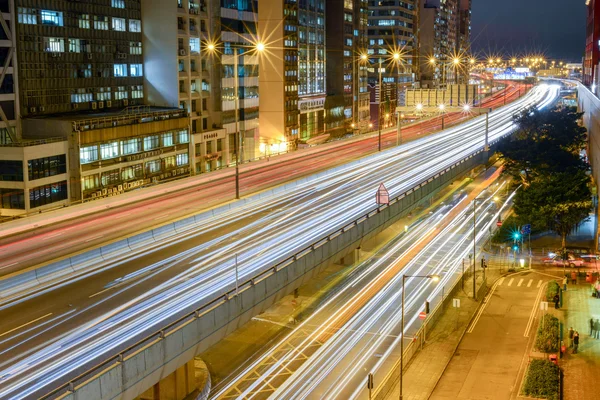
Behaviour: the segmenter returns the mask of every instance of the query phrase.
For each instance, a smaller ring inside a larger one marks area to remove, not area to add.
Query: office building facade
[[[591,86],[594,84],[598,85],[597,76],[597,70],[600,59],[600,1],[597,5],[597,0],[586,0],[587,9],[586,32],[586,38],[585,51],[583,63],[583,72],[582,76],[584,85]]]

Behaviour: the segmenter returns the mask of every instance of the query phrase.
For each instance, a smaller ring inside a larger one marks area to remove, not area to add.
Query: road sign
[[[531,224],[527,224],[522,226],[521,233],[525,235],[531,233]]]
[[[497,226],[500,227],[502,226],[502,221],[500,220],[499,219],[496,223]]]
[[[540,302],[540,310],[545,311],[549,310],[548,309],[548,303],[547,301],[544,301]]]
[[[419,315],[419,319],[423,319],[422,320],[426,319],[427,315],[426,312],[422,311],[424,312],[420,312]]]
[[[460,308],[460,299],[456,298],[454,298],[453,301],[453,307],[456,308]]]
[[[389,193],[387,189],[385,187],[383,183],[381,183],[376,194],[376,200],[377,204],[389,204]]]

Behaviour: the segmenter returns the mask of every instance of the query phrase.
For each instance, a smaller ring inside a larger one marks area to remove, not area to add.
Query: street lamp
[[[442,114],[442,130],[444,130],[445,126],[444,122],[445,112],[445,104],[441,103],[438,107],[440,111]]]
[[[405,326],[404,322],[405,300],[405,282],[406,278],[430,279],[434,282],[438,282],[440,279],[440,275],[402,275],[402,286],[401,309],[401,329],[400,352],[400,363],[399,386],[399,399],[402,400],[403,398],[403,362],[404,340],[404,334]]]
[[[473,230],[473,296],[474,300],[477,300],[476,283],[476,221],[476,208],[478,202],[485,202],[485,200],[477,197],[473,199],[473,225],[474,223]],[[483,279],[485,283],[485,269],[483,269]]]
[[[236,199],[240,199],[240,179],[239,166],[243,161],[243,156],[242,152],[244,151],[243,141],[244,139],[239,130],[239,73],[238,69],[239,61],[243,49],[249,49],[258,53],[265,51],[265,43],[259,42],[253,45],[249,45],[231,44],[231,47],[234,51],[234,69],[233,73],[234,77],[234,96],[235,103],[234,105],[236,145],[235,183]],[[217,46],[213,43],[209,43],[206,47],[210,52],[214,52]]]

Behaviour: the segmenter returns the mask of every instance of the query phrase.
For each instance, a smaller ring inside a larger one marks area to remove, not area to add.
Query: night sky
[[[586,6],[584,0],[472,0],[472,49],[482,57],[486,55],[497,54],[513,56],[536,53],[542,54],[549,59],[561,59],[566,61],[581,62],[585,45]]]

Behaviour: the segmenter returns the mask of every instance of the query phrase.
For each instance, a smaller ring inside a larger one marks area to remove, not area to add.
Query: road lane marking
[[[544,287],[543,285],[542,287],[540,287],[530,314],[529,320],[524,333],[524,337],[529,337],[530,330],[532,329],[533,323],[535,319],[536,313],[537,315],[538,306],[540,303]]]
[[[502,285],[503,281],[504,283],[505,277],[502,277],[498,282],[498,285]]]
[[[528,288],[532,285],[533,281],[533,279],[530,279],[527,285]]]
[[[20,262],[16,262],[9,264],[2,267],[3,269],[9,267],[13,266],[19,263]]]
[[[540,279],[536,287],[539,288],[542,284],[543,281],[541,280]]]
[[[0,333],[0,337],[4,336],[17,330],[34,323],[40,320],[48,317],[54,313],[49,313],[45,315],[31,321],[1,334]]]
[[[88,298],[92,298],[103,293],[116,287],[118,286],[116,285],[109,287],[98,292],[89,296]]]
[[[94,240],[102,238],[105,235],[101,235],[99,236],[98,236],[85,240],[86,243]]]
[[[514,280],[514,278],[511,278],[508,283],[507,286],[511,286]]]
[[[524,280],[525,279],[520,279],[517,285],[517,287],[520,287],[522,284]]]

